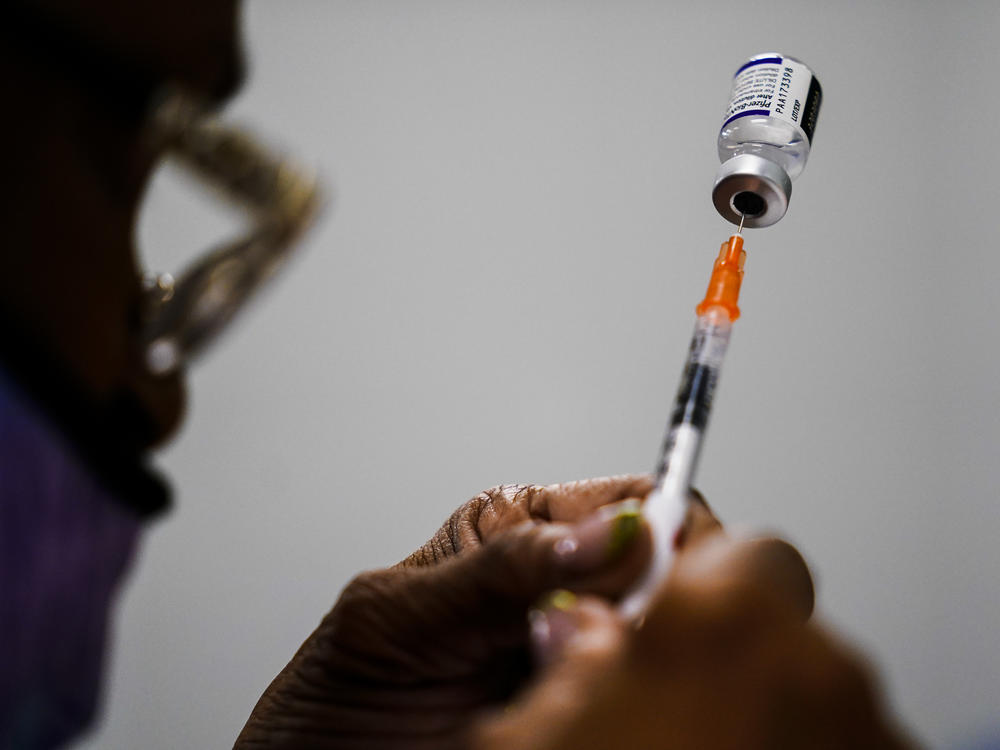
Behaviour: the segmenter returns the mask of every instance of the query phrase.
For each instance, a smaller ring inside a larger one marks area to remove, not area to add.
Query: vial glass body
[[[735,224],[746,217],[748,227],[768,226],[783,217],[791,194],[791,180],[801,175],[808,158],[822,95],[821,87],[810,69],[799,60],[777,53],[764,53],[748,59],[735,73],[729,103],[716,141],[721,164],[712,198],[720,213]]]
[[[801,131],[792,124],[767,115],[755,115],[736,120],[723,127],[718,137],[718,153],[721,162],[726,162],[732,157],[744,154],[753,154],[780,165],[793,181],[804,169],[809,154],[810,144]]]

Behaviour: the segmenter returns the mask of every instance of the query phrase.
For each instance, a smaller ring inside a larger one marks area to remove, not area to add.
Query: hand
[[[236,748],[463,748],[468,729],[479,711],[502,704],[522,684],[530,668],[527,612],[542,594],[559,587],[614,598],[621,595],[647,564],[650,549],[648,532],[637,513],[638,500],[652,489],[647,477],[620,477],[549,486],[499,487],[481,494],[461,507],[427,544],[394,568],[362,574],[348,585],[334,608],[262,696],[237,741]],[[712,528],[719,526],[702,503],[694,503],[691,527]]]
[[[475,750],[590,750],[676,748],[764,750],[779,748],[836,748],[898,750],[908,746],[884,714],[871,676],[859,657],[805,619],[812,597],[801,559],[791,547],[775,540],[739,542],[713,532],[685,546],[638,630],[627,626],[606,603],[595,597],[558,596],[545,610],[535,612],[533,632],[539,656],[550,665],[542,679],[505,711],[477,725]]]

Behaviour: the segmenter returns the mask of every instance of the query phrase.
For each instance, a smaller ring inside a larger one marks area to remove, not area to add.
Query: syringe
[[[698,315],[688,355],[656,472],[656,486],[644,504],[643,512],[653,532],[653,556],[647,571],[621,603],[621,611],[628,619],[641,616],[649,600],[669,570],[683,528],[693,480],[719,374],[729,341],[732,324],[739,316],[738,300],[746,254],[743,250],[742,220],[738,232],[723,243],[714,265],[706,296],[696,309]]]

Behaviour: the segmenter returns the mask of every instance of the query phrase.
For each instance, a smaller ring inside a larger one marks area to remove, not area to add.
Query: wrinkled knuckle
[[[473,500],[483,503],[493,502],[494,500],[503,496],[504,488],[507,485],[498,484],[479,493]]]
[[[527,519],[544,520],[548,517],[542,504],[541,511],[537,499],[544,488],[529,484],[507,484],[494,487],[481,493],[472,501],[473,505],[466,514],[468,523],[473,525],[480,537],[489,536],[504,528],[508,528],[518,521]]]
[[[512,503],[517,504],[526,504],[530,505],[532,498],[542,489],[538,486],[533,484],[519,484],[510,486],[508,491],[510,492],[509,498]]]
[[[478,517],[482,514],[484,509],[489,508],[494,505],[497,499],[502,496],[502,486],[498,485],[479,493],[464,504],[453,514],[453,518],[458,517]]]
[[[516,496],[520,492],[529,488],[533,485],[528,485],[516,483],[501,483],[485,490],[479,494],[479,497],[485,496],[494,501],[504,499],[510,499]]]
[[[460,548],[460,529],[463,523],[470,520],[474,521],[478,519],[481,513],[481,509],[487,501],[479,495],[456,509],[449,518],[445,525],[446,530],[446,534],[456,551]]]
[[[505,485],[501,484],[490,488],[480,493],[468,503],[470,517],[474,515],[477,519],[484,516],[491,515],[495,515],[499,508],[509,502],[508,497],[512,494],[511,485]]]
[[[502,484],[494,487],[481,494],[488,496],[488,502],[494,505],[505,504],[516,504],[527,501],[531,496],[535,490],[535,485],[525,484]]]

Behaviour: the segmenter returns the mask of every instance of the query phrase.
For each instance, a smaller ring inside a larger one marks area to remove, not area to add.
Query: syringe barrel
[[[704,310],[697,319],[681,381],[675,400],[670,423],[661,453],[657,474],[658,478],[664,477],[668,471],[675,442],[677,429],[684,424],[703,432],[706,428],[717,381],[728,345],[732,326],[729,310],[721,307],[713,306]],[[692,476],[695,466],[691,465],[690,470]]]
[[[625,617],[632,619],[639,617],[672,565],[676,546],[686,517],[690,487],[694,476],[720,370],[728,346],[732,325],[729,313],[725,307],[711,306],[700,313],[697,319],[683,373],[657,469],[656,486],[644,504],[643,512],[653,533],[652,559],[645,573],[621,603],[620,610]]]

